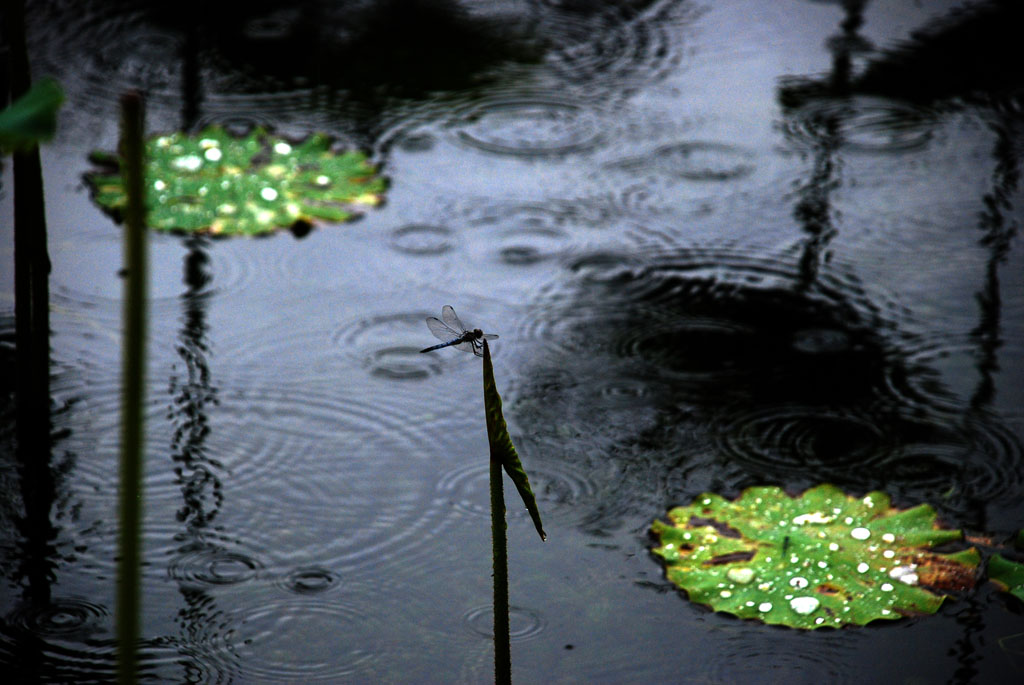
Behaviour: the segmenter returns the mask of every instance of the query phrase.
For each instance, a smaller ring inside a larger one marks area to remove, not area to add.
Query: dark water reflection
[[[1024,266],[1019,248],[1021,129],[1020,70],[1010,69],[1017,4],[991,1],[957,12],[950,3],[812,2],[790,4],[655,0],[467,2],[370,0],[347,3],[31,3],[29,37],[36,72],[57,74],[69,93],[56,142],[44,149],[51,255],[51,454],[39,462],[48,494],[24,506],[26,475],[15,458],[11,388],[0,395],[0,665],[18,682],[108,682],[113,678],[120,325],[120,229],[91,205],[80,180],[90,149],[115,147],[116,97],[128,87],[147,93],[151,129],[268,125],[293,136],[318,129],[371,151],[391,180],[387,203],[358,223],[252,241],[206,241],[154,235],[147,429],[143,675],[156,682],[483,682],[492,677],[487,468],[477,363],[463,354],[419,354],[429,335],[422,319],[449,302],[470,322],[501,334],[492,351],[508,420],[537,495],[551,542],[538,544],[528,515],[509,500],[514,677],[527,682],[944,681],[1019,680],[1021,665],[1011,659],[1020,605],[987,587],[931,617],[870,629],[797,634],[730,620],[680,600],[647,550],[650,520],[706,490],[730,495],[751,484],[777,483],[795,491],[826,480],[853,491],[884,489],[900,504],[933,503],[947,524],[1001,537],[1020,529],[1024,515]],[[5,383],[13,361],[13,300],[0,300],[0,347]],[[11,179],[0,176],[0,210],[9,216]]]
[[[582,278],[575,296],[545,312],[520,333],[545,351],[533,362],[556,368],[571,364],[585,377],[602,377],[598,394],[591,383],[528,386],[517,392],[531,399],[518,406],[524,424],[557,435],[560,422],[588,416],[587,424],[575,429],[603,449],[584,452],[583,472],[594,473],[609,447],[639,476],[613,482],[624,507],[634,508],[638,501],[693,497],[699,490],[690,469],[716,471],[718,481],[697,485],[731,493],[755,483],[780,481],[798,490],[825,479],[855,491],[884,489],[912,501],[927,499],[968,526],[985,527],[987,507],[1012,502],[1021,489],[1022,445],[1015,433],[994,414],[965,402],[958,412],[949,407],[949,394],[931,369],[912,362],[918,341],[883,315],[890,303],[872,300],[856,280],[833,266],[807,287],[802,258],[757,256],[710,249],[639,257],[634,253],[620,263],[606,252],[598,261],[583,259],[571,266]],[[601,525],[613,528],[624,521],[613,516],[604,497],[592,503]],[[687,469],[687,491],[664,494],[679,467]],[[548,339],[561,343],[543,348]]]

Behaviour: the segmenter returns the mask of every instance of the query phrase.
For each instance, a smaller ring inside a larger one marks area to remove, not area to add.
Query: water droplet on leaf
[[[790,602],[790,606],[795,613],[805,615],[812,613],[817,609],[820,604],[819,600],[813,597],[795,597]]]
[[[730,568],[726,575],[729,580],[739,584],[746,584],[751,582],[754,578],[754,570],[747,567],[739,567],[735,568]]]
[[[187,155],[175,159],[172,163],[173,166],[179,169],[187,171],[197,171],[202,165],[202,159],[195,155]]]

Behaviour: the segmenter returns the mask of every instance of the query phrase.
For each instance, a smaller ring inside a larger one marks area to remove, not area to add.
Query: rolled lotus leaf
[[[488,342],[483,340],[483,380],[486,420],[491,460],[499,462],[512,480],[518,491],[541,539],[546,541],[546,532],[544,531],[536,500],[527,475],[512,441],[502,411],[502,402],[496,386]]]

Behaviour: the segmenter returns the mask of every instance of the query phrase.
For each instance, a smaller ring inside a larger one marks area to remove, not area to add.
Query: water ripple
[[[297,568],[278,579],[278,585],[286,591],[300,595],[316,595],[337,589],[340,585],[340,577],[332,571],[321,567],[308,566]]]
[[[239,632],[246,637],[239,648],[241,673],[249,677],[312,681],[333,681],[339,678],[372,673],[373,667],[382,657],[382,644],[368,627],[372,624],[372,618],[351,608],[335,603],[326,603],[319,599],[315,602],[275,603],[265,605],[244,615],[239,623]]]
[[[445,226],[438,226],[426,224],[409,224],[395,229],[391,232],[390,243],[393,248],[407,254],[422,256],[433,256],[443,254],[452,250],[455,245],[454,230]]]
[[[291,307],[283,309],[275,316],[265,317],[259,327],[237,329],[232,339],[234,355],[219,362],[220,373],[261,385],[271,376],[316,382],[326,375],[338,374],[339,369],[362,369],[366,375],[386,381],[409,382],[421,381],[444,372],[444,357],[418,352],[433,340],[424,323],[427,316],[438,315],[436,311],[405,309],[399,304],[394,308],[369,306],[350,313],[348,318],[304,296]],[[300,310],[309,313],[302,328],[292,325],[293,318]],[[410,298],[398,293],[393,300],[408,302]],[[294,354],[296,349],[302,350],[302,354]],[[268,367],[267,360],[274,360]]]
[[[817,98],[806,101],[800,107],[790,110],[778,125],[790,145],[802,150],[816,149],[825,140],[834,140],[844,149],[871,154],[902,153],[923,149],[933,138],[932,114],[926,110],[910,104],[881,98],[859,96],[847,98]]]
[[[498,241],[500,245],[499,254],[501,261],[507,264],[517,266],[524,266],[536,264],[558,256],[566,248],[568,236],[565,232],[554,229],[527,227],[507,229],[498,236]]]
[[[596,486],[585,473],[569,464],[556,464],[532,460],[529,465],[528,472],[531,486],[544,519],[577,521],[581,513],[578,504],[596,493]],[[490,517],[489,482],[489,463],[484,459],[457,466],[443,473],[437,483],[437,491],[458,511],[485,518]],[[514,519],[528,519],[527,510],[519,504],[518,495],[512,495],[513,499],[507,501],[508,517]],[[530,450],[531,454],[538,452]]]
[[[958,420],[943,414],[912,414],[899,407],[887,412],[878,404],[870,411],[859,411],[854,407],[801,406],[761,404],[757,407],[718,411],[714,449],[731,463],[740,465],[762,478],[775,478],[824,480],[861,489],[899,489],[952,509],[969,510],[979,502],[1013,498],[1022,488],[1021,465],[1024,460],[1024,449],[1012,431],[994,417],[982,414],[968,415]],[[942,501],[935,501],[936,493],[942,493]]]
[[[644,155],[625,159],[607,164],[606,169],[628,172],[632,174],[663,175],[696,182],[719,182],[736,180],[750,175],[756,169],[754,153],[736,145],[714,141],[681,141],[675,143],[663,145]]]
[[[109,683],[115,680],[116,666],[110,614],[107,607],[75,597],[54,598],[49,604],[36,606],[24,605],[16,607],[6,616],[0,619],[0,663],[4,664],[5,682],[69,682],[89,684]],[[143,657],[141,666],[144,673],[149,670],[149,662]]]
[[[255,577],[268,562],[262,550],[277,550],[341,569],[378,562],[399,553],[399,548],[426,545],[446,528],[444,498],[430,491],[437,474],[429,459],[452,453],[447,434],[428,434],[425,420],[406,408],[378,404],[363,392],[347,395],[342,391],[305,384],[300,388],[279,385],[222,391],[219,404],[207,408],[202,439],[180,455],[173,451],[173,426],[158,412],[147,419],[145,486],[148,510],[165,520],[147,524],[144,535],[156,554],[171,556],[168,574],[185,584],[216,585],[242,583]],[[66,448],[91,458],[78,460],[76,470],[81,511],[79,561],[97,575],[111,577],[113,559],[108,542],[115,537],[106,514],[116,502],[117,431],[114,425],[97,436],[70,435]],[[179,534],[194,525],[201,526],[199,540],[182,539]],[[223,540],[207,527],[211,522],[233,534]],[[323,519],[324,502],[335,503],[331,519]],[[117,398],[116,388],[111,386],[110,397]]]
[[[367,678],[385,656],[385,643],[379,639],[379,631],[383,630],[375,616],[338,601],[310,600],[297,597],[289,600],[268,600],[256,607],[235,610],[197,624],[199,633],[191,638],[203,654],[202,664],[216,671],[228,673],[243,681],[336,682],[343,678]]]
[[[337,571],[381,563],[392,558],[406,556],[443,534],[450,520],[444,498],[429,488],[438,467],[433,461],[453,452],[444,435],[428,434],[421,420],[401,409],[377,405],[362,397],[348,397],[330,390],[304,386],[300,390],[278,387],[266,390],[256,389],[225,400],[246,409],[231,422],[214,428],[206,447],[224,463],[228,487],[248,493],[245,501],[223,506],[220,522],[254,549],[273,549],[287,557],[308,558]]]
[[[57,635],[49,636],[26,630],[21,627],[0,623],[0,656],[5,666],[5,675],[10,682],[74,683],[84,685],[103,685],[117,681],[117,645],[114,639],[87,638],[86,644],[78,645],[75,640]],[[215,654],[210,645],[174,636],[160,636],[155,638],[140,640],[138,658],[140,681],[207,683],[230,682],[233,670],[223,657]]]
[[[1024,462],[1024,445],[1012,429],[994,415],[980,412],[967,414],[955,422],[949,422],[946,417],[932,417],[927,421],[918,420],[918,434],[902,434],[904,445],[892,456],[879,466],[887,481],[919,500],[932,501],[938,506],[970,516],[994,502],[1017,502],[1024,484],[1022,469]],[[966,525],[983,525],[981,521],[970,520]]]
[[[813,473],[824,480],[831,481],[840,478],[845,481],[864,473],[878,473],[874,469],[896,448],[896,438],[878,421],[879,417],[846,409],[832,410],[818,406],[784,406],[756,409],[733,415],[726,411],[719,432],[721,439],[719,449],[727,459],[739,461],[754,468],[755,472],[763,474],[798,474]]]
[[[6,617],[9,626],[44,638],[55,638],[66,640],[83,641],[106,631],[109,613],[104,606],[80,598],[62,598],[40,606],[25,605],[16,609]]]
[[[718,642],[720,647],[706,665],[705,677],[712,683],[756,681],[767,672],[777,669],[781,672],[798,673],[809,682],[848,683],[863,680],[837,664],[849,664],[855,648],[850,645],[857,640],[846,631],[810,636],[806,635],[778,634],[766,639],[760,636],[761,631],[745,630],[730,624],[720,628],[722,633]]]
[[[196,131],[210,125],[221,125],[240,136],[258,127],[273,129],[276,133],[298,139],[307,136],[310,131],[335,131],[334,121],[325,107],[319,107],[314,89],[291,88],[286,85],[279,85],[270,92],[248,92],[242,93],[212,92],[203,100],[202,110],[192,126]],[[224,84],[210,83],[210,87],[229,91],[235,87],[234,83],[225,79]]]
[[[69,453],[81,457],[74,462],[77,485],[76,490],[84,497],[106,497],[111,495],[117,482],[121,390],[119,379],[99,369],[71,367],[54,375],[51,387],[53,395],[74,406],[74,418],[76,422],[86,422],[90,430],[76,430],[72,427],[62,444]],[[147,381],[143,411],[148,428],[144,447],[149,454],[161,454],[165,452],[170,441],[170,428],[163,430],[167,408],[166,381],[161,379]]]
[[[693,249],[667,253],[635,254],[595,253],[568,264],[578,278],[581,288],[561,302],[540,303],[517,336],[568,354],[599,353],[658,364],[660,373],[700,384],[716,378],[745,378],[766,384],[779,381],[798,364],[839,375],[852,392],[867,392],[870,386],[856,390],[857,376],[843,368],[855,360],[866,368],[884,366],[886,349],[879,332],[887,327],[878,312],[890,306],[886,300],[872,301],[858,282],[839,270],[820,276],[812,287],[804,289],[798,264],[788,257],[760,258],[739,249]],[[801,380],[808,393],[814,392],[815,376],[809,373],[787,380],[788,387]]]
[[[257,559],[240,551],[225,550],[219,546],[197,541],[189,544],[180,549],[174,558],[169,561],[167,568],[168,577],[182,585],[196,587],[234,585],[254,580],[263,567],[262,563]]]
[[[687,52],[680,28],[693,20],[698,13],[687,3],[659,1],[651,3],[638,3],[623,1],[595,3],[552,0],[533,0],[538,6],[538,38],[549,47],[545,60],[565,83],[599,89],[619,89],[625,84],[632,88],[658,80],[670,72],[678,72]]]
[[[529,609],[516,606],[509,606],[509,639],[514,642],[520,642],[536,638],[543,632],[546,626],[546,622],[540,613]],[[470,610],[463,615],[463,622],[473,634],[493,639],[494,610],[492,605],[484,605]]]
[[[147,105],[169,105],[180,96],[179,68],[182,37],[171,31],[163,31],[147,21],[144,8],[129,8],[101,3],[85,3],[77,12],[67,12],[61,3],[31,5],[25,20],[35,67],[47,73],[58,74],[66,90],[76,96],[76,107],[105,115],[122,92],[134,89],[147,93]]]
[[[633,213],[634,208],[622,204],[628,197],[610,195],[574,198],[549,198],[542,202],[496,202],[488,198],[471,199],[460,212],[464,222],[472,226],[488,229],[488,235],[496,235],[501,244],[499,258],[507,248],[525,252],[545,259],[550,256],[565,257],[571,251],[575,252],[609,228],[618,227],[623,219]],[[524,244],[522,250],[517,247],[520,243]]]
[[[424,322],[427,316],[436,314],[424,311],[410,311],[373,315],[344,322],[330,334],[332,346],[372,374],[389,380],[423,380],[443,371],[443,358],[433,355],[427,355],[418,353],[431,338],[427,333]]]
[[[600,117],[595,109],[551,95],[506,94],[494,95],[465,107],[456,114],[452,124],[456,139],[470,146],[488,153],[526,157],[539,157],[583,152],[600,145],[602,127]]]
[[[532,350],[528,382],[514,387],[510,403],[520,424],[531,425],[532,439],[556,442],[565,436],[587,443],[581,453],[561,455],[590,478],[599,493],[614,483],[633,502],[688,492],[691,480],[719,493],[766,479],[807,485],[825,479],[858,488],[881,488],[957,512],[974,511],[987,500],[1007,500],[1020,492],[1024,450],[1019,439],[996,414],[971,409],[966,397],[956,398],[926,354],[950,347],[906,329],[913,318],[890,293],[861,284],[849,266],[835,260],[808,280],[798,256],[727,247],[597,253],[568,262],[574,285],[543,291],[513,335]],[[628,508],[602,505],[597,498],[581,498],[579,522],[600,521],[606,529],[632,516]],[[551,373],[569,367],[574,377],[599,379],[604,391]]]
[[[54,270],[51,287],[55,313],[68,315],[68,324],[83,323],[88,318],[98,327],[102,326],[110,337],[115,337],[120,321],[124,282],[118,273],[122,260],[122,245],[119,233],[109,233],[101,236],[93,236],[73,241],[55,241],[51,248]],[[177,241],[157,239],[152,244],[149,306],[151,318],[157,326],[172,321],[180,308],[179,299],[185,288],[182,282],[181,249]]]

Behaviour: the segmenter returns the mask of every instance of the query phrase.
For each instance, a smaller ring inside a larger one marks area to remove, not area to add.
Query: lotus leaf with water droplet
[[[1002,591],[1011,593],[1019,599],[1024,602],[1024,564],[1012,561],[996,553],[990,558],[988,568],[988,576]]]
[[[750,487],[733,501],[714,494],[702,494],[691,504],[670,510],[670,523],[655,520],[652,530],[661,543],[652,551],[664,559],[668,580],[688,593],[690,600],[736,616],[803,629],[867,624],[872,621],[935,613],[948,594],[973,587],[980,556],[974,548],[945,555],[931,550],[934,546],[962,539],[962,532],[939,527],[934,510],[925,504],[901,511],[890,506],[889,496],[877,491],[855,498],[826,483],[793,498],[777,487]]]
[[[386,185],[363,153],[356,151],[335,152],[329,137],[317,134],[294,143],[258,127],[244,136],[234,136],[220,126],[211,126],[192,136],[179,132],[147,139],[146,186],[147,224],[156,229],[194,233],[255,235],[318,221],[343,222],[358,215],[360,207],[379,205]],[[93,153],[91,161],[104,168],[85,175],[97,204],[118,217],[127,203],[117,155]]]

